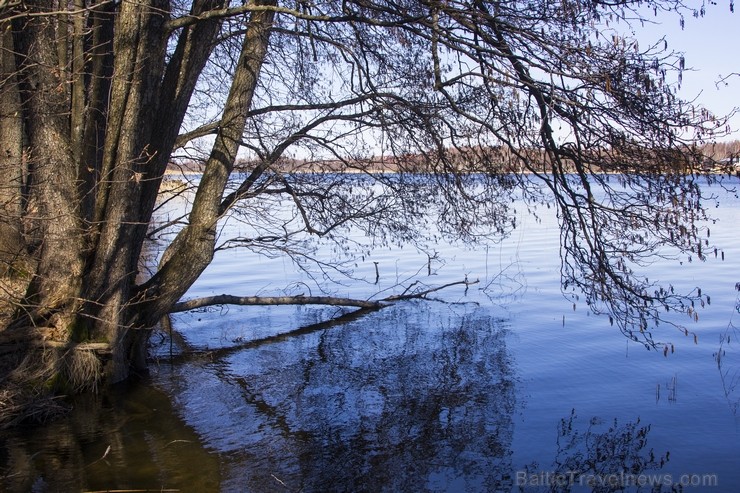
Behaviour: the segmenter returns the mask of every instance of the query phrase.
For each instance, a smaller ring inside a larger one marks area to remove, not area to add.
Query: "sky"
[[[636,32],[641,46],[665,36],[668,42],[669,49],[685,53],[686,69],[694,69],[683,74],[683,83],[678,95],[687,100],[694,100],[717,115],[726,115],[732,112],[734,108],[740,108],[740,2],[736,5],[734,13],[730,11],[730,0],[717,0],[715,5],[706,3],[705,15],[701,17],[685,16],[685,27],[681,29],[679,18],[676,14],[659,13],[655,20],[658,24],[648,25]],[[740,114],[731,119],[730,124],[733,134],[720,140],[740,140]],[[687,0],[687,5],[699,9],[703,2],[699,0]],[[734,72],[738,74],[717,85],[719,80]]]

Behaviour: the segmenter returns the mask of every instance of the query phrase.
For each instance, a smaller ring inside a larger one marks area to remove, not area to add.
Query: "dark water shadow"
[[[0,435],[0,491],[15,492],[52,492],[124,490],[143,490],[218,491],[220,480],[218,457],[207,452],[196,434],[173,411],[170,397],[154,387],[143,382],[115,389],[104,395],[91,395],[79,396],[71,402],[73,409],[67,416],[48,424],[29,426],[3,431]]]

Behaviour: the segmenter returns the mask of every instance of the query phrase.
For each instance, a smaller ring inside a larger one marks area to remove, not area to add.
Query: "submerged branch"
[[[256,296],[237,296],[224,294],[213,296],[197,298],[177,303],[171,308],[170,313],[183,312],[216,305],[254,305],[323,305],[356,307],[364,309],[380,309],[394,302],[415,299],[421,299],[432,293],[457,285],[463,285],[467,286],[478,283],[478,280],[472,281],[466,279],[419,291],[411,291],[409,287],[404,293],[387,297],[379,300],[366,300],[327,296],[305,296],[301,295],[293,296],[264,297]]]
[[[380,308],[384,305],[379,301],[372,301],[326,296],[293,296],[267,297],[249,296],[243,297],[223,294],[214,296],[192,299],[187,301],[176,303],[171,310],[170,313],[182,312],[215,305],[317,305],[350,306],[362,308]]]
[[[272,297],[242,297],[223,295],[195,299],[179,303],[173,308],[172,312],[185,311],[208,306],[223,304],[261,305],[316,304],[360,307],[356,310],[342,313],[327,320],[300,327],[296,329],[257,339],[242,342],[236,345],[215,349],[202,350],[190,348],[184,353],[177,355],[170,355],[170,362],[187,361],[200,357],[205,357],[212,361],[246,349],[251,349],[265,345],[281,342],[291,338],[316,332],[355,321],[369,314],[389,306],[396,302],[414,299],[424,299],[430,294],[452,286],[463,285],[467,287],[478,282],[466,279],[419,291],[412,292],[413,284],[406,289],[402,294],[390,296],[377,301],[359,300],[347,298],[300,296]]]

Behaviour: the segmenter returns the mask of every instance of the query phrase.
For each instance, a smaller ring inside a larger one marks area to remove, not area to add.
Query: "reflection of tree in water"
[[[577,421],[574,409],[569,417],[561,419],[558,429],[556,457],[551,468],[540,468],[536,462],[527,466],[515,479],[520,491],[549,491],[553,493],[568,493],[572,491],[591,491],[595,493],[608,493],[620,491],[671,491],[672,485],[664,484],[666,477],[657,473],[669,459],[669,451],[664,455],[656,455],[652,449],[646,449],[650,425],[641,425],[639,418],[635,421],[620,425],[615,418],[604,432],[605,423],[599,418],[592,418],[583,431]]]
[[[173,412],[169,396],[148,385],[136,385],[131,390],[111,389],[105,396],[88,394],[74,399],[72,411],[64,417],[43,426],[5,430],[0,435],[0,492],[46,492],[128,490],[132,491],[178,489],[182,491],[214,491],[220,481],[218,459],[203,449],[197,436]]]
[[[740,408],[740,396],[737,392],[740,387],[740,370],[736,362],[732,357],[737,349],[737,342],[740,337],[740,330],[736,324],[737,314],[740,314],[740,293],[736,300],[733,314],[724,333],[720,335],[720,344],[718,350],[714,355],[719,371],[724,394],[733,415],[737,416]],[[735,286],[736,291],[740,292],[740,281]]]
[[[301,338],[244,351],[233,358],[228,379],[239,384],[245,402],[256,411],[260,431],[240,435],[244,442],[234,472],[257,491],[283,484],[291,491],[421,491],[428,490],[489,491],[510,490],[512,419],[515,404],[514,378],[505,342],[506,333],[494,319],[475,315],[451,316],[448,322],[439,320],[439,311],[408,305],[404,308],[393,308],[379,316],[372,315],[346,327],[321,332],[312,339]]]

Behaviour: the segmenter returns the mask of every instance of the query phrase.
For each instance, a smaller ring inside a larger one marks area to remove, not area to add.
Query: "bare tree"
[[[340,241],[350,228],[359,228],[380,241],[412,241],[424,237],[431,210],[441,232],[468,240],[505,234],[513,227],[510,194],[522,190],[528,199],[554,201],[562,221],[563,276],[567,286],[583,293],[595,310],[612,312],[628,335],[654,346],[647,323],[665,308],[691,310],[686,298],[655,287],[631,270],[663,246],[704,255],[695,221],[705,217],[695,173],[702,160],[696,146],[724,128],[721,120],[676,98],[672,75],[683,70],[683,60],[660,45],[641,47],[613,27],[641,21],[641,2],[575,1],[389,1],[357,0],[304,2],[201,0],[86,1],[30,0],[0,6],[3,38],[0,102],[4,203],[3,228],[18,232],[19,251],[32,266],[28,291],[17,301],[15,317],[2,335],[7,342],[39,341],[61,349],[53,373],[81,388],[100,377],[97,360],[105,360],[109,381],[118,381],[146,366],[145,345],[151,326],[174,309],[220,247],[237,246],[293,254],[283,243],[306,234]],[[140,275],[140,261],[166,167],[181,156],[200,161],[202,170],[189,213],[152,274]],[[254,236],[218,243],[219,224],[232,213],[257,224]],[[263,206],[273,199],[292,203],[295,221],[274,223]],[[97,354],[81,377],[79,358],[94,348]],[[650,2],[657,10],[677,10],[681,4],[669,0]],[[371,183],[354,181],[349,171],[361,173]],[[249,162],[246,168],[236,166],[240,155]],[[11,255],[8,270],[18,273]]]

